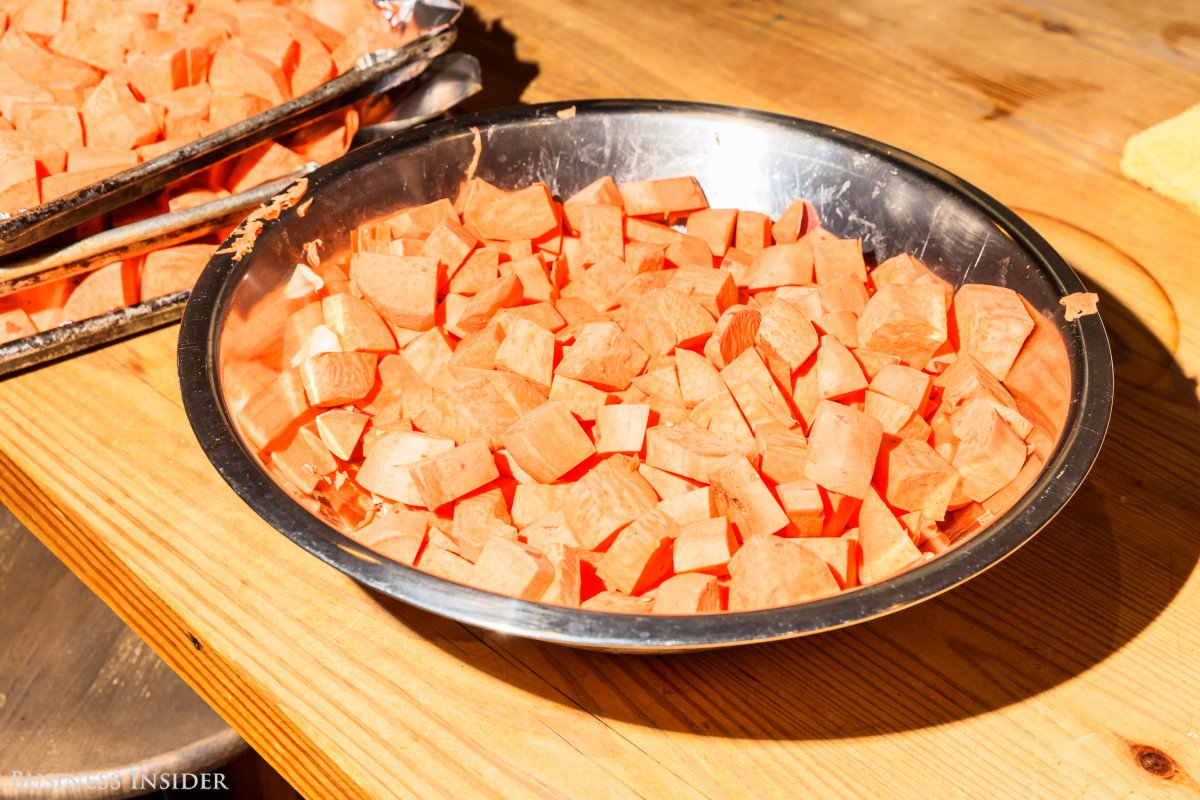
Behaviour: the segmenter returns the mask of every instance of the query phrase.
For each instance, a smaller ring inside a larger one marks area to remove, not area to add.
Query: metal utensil
[[[195,434],[219,473],[262,518],[309,552],[372,588],[432,612],[496,631],[577,646],[633,652],[663,652],[766,641],[827,630],[884,615],[948,590],[999,562],[1047,524],[1083,481],[1099,450],[1112,406],[1113,374],[1108,342],[1099,316],[1064,322],[1058,299],[1085,288],[1061,257],[1024,221],[982,191],[926,161],[867,138],[804,120],[720,106],[652,101],[594,101],[519,107],[432,123],[363,148],[308,176],[308,214],[285,213],[262,229],[251,252],[236,262],[228,253],[215,256],[197,282],[181,327],[178,360],[183,401]],[[604,174],[619,180],[695,174],[715,207],[738,207],[778,215],[797,196],[814,201],[824,225],[837,235],[859,237],[877,261],[907,251],[954,283],[970,269],[971,281],[1001,283],[1019,291],[1044,319],[1050,336],[1039,341],[1062,367],[1046,377],[1048,411],[1037,430],[1045,443],[1045,463],[1026,490],[995,521],[937,558],[885,581],[809,603],[760,611],[691,616],[625,615],[585,611],[523,601],[460,585],[388,560],[346,536],[336,506],[289,493],[243,439],[238,418],[248,393],[239,378],[262,375],[261,363],[249,360],[279,342],[289,306],[283,288],[292,274],[299,244],[321,238],[326,259],[347,251],[348,230],[401,208],[456,194],[480,142],[478,175],[506,189],[544,179],[558,197],[566,197]]]

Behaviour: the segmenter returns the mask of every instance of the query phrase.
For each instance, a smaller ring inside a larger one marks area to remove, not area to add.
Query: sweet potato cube
[[[66,149],[83,146],[83,129],[81,117],[77,109],[70,105],[55,103],[17,102],[12,105],[12,123],[16,130],[32,138],[48,140]]]
[[[863,390],[867,387],[868,382],[859,365],[849,350],[835,336],[825,335],[821,337],[816,362],[817,383],[819,396],[823,399],[840,398]]]
[[[786,527],[789,521],[787,515],[750,462],[742,454],[730,454],[712,467],[709,474],[713,495],[714,507],[718,515],[727,516],[743,541],[756,536],[763,536],[775,533]]]
[[[369,415],[347,410],[335,409],[319,414],[315,421],[318,434],[326,446],[334,455],[343,460],[350,460],[370,419]]]
[[[861,548],[862,558],[860,577],[863,585],[878,582],[921,560],[921,552],[912,542],[906,531],[874,489],[869,488],[864,497],[859,514],[858,542]]]
[[[745,419],[733,396],[726,388],[722,387],[693,408],[688,417],[690,421],[737,444],[740,450],[749,451],[754,450],[754,434]]]
[[[555,211],[554,202],[545,184],[535,183],[521,190],[489,199],[476,208],[464,209],[464,224],[472,228],[484,239],[513,242],[536,239],[559,227],[559,218]]]
[[[727,517],[719,516],[683,525],[673,547],[673,569],[675,573],[701,572],[716,575],[727,574],[728,562],[739,546],[732,527]]]
[[[473,295],[495,284],[499,276],[499,251],[492,247],[481,247],[475,249],[457,271],[449,278],[448,291],[455,293]]]
[[[511,517],[514,524],[523,528],[553,512],[560,511],[565,500],[569,484],[549,484],[531,483],[517,485],[513,490],[511,504]]]
[[[832,237],[815,238],[812,243],[815,281],[820,285],[830,284],[842,278],[849,278],[860,286],[866,282],[867,274],[860,239],[844,239]]]
[[[565,320],[552,303],[544,301],[501,310],[495,315],[495,320],[506,333],[508,325],[515,319],[525,319],[550,332],[557,332],[566,326]]]
[[[654,600],[652,596],[631,597],[617,591],[606,590],[597,593],[584,600],[580,607],[585,610],[609,613],[640,614],[647,614],[652,613]]]
[[[664,247],[660,245],[632,241],[624,245],[623,259],[628,267],[636,274],[656,272],[664,268]]]
[[[677,348],[675,352],[677,376],[684,405],[689,408],[693,408],[707,398],[726,389],[717,370],[708,359],[689,350]]]
[[[303,492],[310,493],[316,488],[322,476],[327,475],[337,469],[337,464],[317,435],[307,428],[301,428],[287,445],[271,452],[270,461],[279,473]]]
[[[21,210],[37,206],[41,201],[37,163],[32,156],[22,155],[11,157],[0,155],[0,211],[10,214],[15,214]]]
[[[423,331],[432,328],[435,323],[436,299],[438,280],[438,261],[429,258],[414,256],[405,257],[376,253],[359,252],[352,255],[350,273],[352,283],[367,302],[386,319],[395,325],[412,330]]]
[[[90,273],[73,289],[63,307],[68,319],[77,321],[104,314],[137,301],[137,273],[140,259],[129,259],[100,268]]]
[[[836,593],[839,589],[838,582],[825,562],[794,540],[773,536],[757,536],[746,541],[729,562],[729,569],[732,580],[730,586],[729,607],[732,612],[785,606]]]
[[[714,516],[714,506],[711,488],[707,486],[702,486],[662,500],[655,507],[669,516],[682,526],[695,522],[707,520]]]
[[[522,528],[521,534],[528,543],[550,554],[550,548],[555,545],[563,545],[570,548],[581,548],[582,544],[577,536],[567,524],[565,514],[560,510],[555,510],[542,516]],[[566,488],[565,484],[560,488]]]
[[[475,569],[471,562],[443,547],[435,546],[431,539],[426,545],[419,555],[416,566],[424,571],[443,579],[466,585],[473,585],[475,581]]]
[[[187,244],[164,248],[148,253],[143,260],[140,275],[140,299],[144,301],[192,287],[212,255],[213,246],[202,244]]]
[[[660,288],[650,290],[633,301],[626,316],[625,332],[652,358],[664,356],[676,347],[688,348],[702,344],[713,332],[716,324],[712,316],[696,301],[678,289]]]
[[[830,282],[818,286],[818,295],[824,314],[842,314],[838,319],[845,318],[847,313],[853,316],[855,327],[857,323],[857,318],[863,311],[869,298],[864,282],[852,275],[842,275]],[[851,339],[857,342],[857,330]]]
[[[456,444],[453,439],[429,435],[425,433],[405,431],[395,431],[386,434],[375,442],[365,457],[355,481],[365,489],[378,496],[412,505],[421,505],[422,501],[410,469],[411,465],[454,448]]]
[[[299,370],[291,369],[280,374],[251,396],[241,410],[239,418],[243,430],[248,440],[257,448],[261,449],[282,433],[309,409],[308,404]]]
[[[108,76],[90,92],[80,108],[88,147],[96,146],[127,150],[154,142],[159,136],[160,128],[148,106],[138,101],[128,85],[115,77]]]
[[[458,216],[449,200],[442,198],[435,201],[398,212],[385,220],[385,225],[390,231],[392,237],[397,239],[404,238],[425,239],[440,224],[446,220],[458,221]]]
[[[637,470],[651,485],[660,499],[667,499],[684,494],[702,486],[699,482],[679,476],[651,466],[645,463],[640,463]]]
[[[528,545],[493,536],[484,545],[472,573],[472,583],[479,588],[506,596],[535,601],[540,599],[553,582],[555,575],[554,567],[544,553]]]
[[[1034,323],[1018,294],[1007,287],[979,284],[964,284],[956,292],[951,309],[958,337],[960,351],[974,356],[998,379],[1003,382],[1029,334],[1034,330]]]
[[[969,354],[964,354],[933,380],[933,385],[942,390],[942,406],[949,411],[973,398],[985,399],[1021,439],[1026,439],[1033,427],[1032,422],[1020,413],[1015,400],[1004,385],[980,362]]]
[[[808,444],[804,435],[799,431],[775,422],[758,425],[754,432],[757,448],[760,458],[759,470],[764,478],[776,484],[786,483],[802,479],[807,455]]]
[[[501,278],[491,286],[474,295],[463,311],[457,322],[459,328],[466,332],[481,331],[501,308],[509,308],[519,305],[523,298],[522,282],[516,275],[511,273]]]
[[[818,347],[818,336],[810,321],[799,308],[783,300],[776,299],[761,310],[761,321],[755,335],[754,344],[766,359],[776,359],[781,362],[793,373],[806,361]]]
[[[756,291],[784,286],[802,286],[812,283],[813,271],[813,253],[811,241],[803,240],[795,243],[774,245],[764,249],[754,257],[751,267],[746,277],[747,288],[751,291]]]
[[[652,614],[681,615],[721,612],[718,580],[715,576],[693,573],[669,577],[656,588]]]
[[[648,220],[635,217],[627,217],[625,221],[625,236],[630,241],[657,245],[664,248],[679,241],[685,235],[668,226]]]
[[[714,256],[707,243],[703,239],[685,234],[667,246],[664,252],[664,259],[667,264],[682,268],[712,269]]]
[[[737,209],[710,209],[695,211],[688,216],[686,227],[687,234],[703,240],[708,246],[713,256],[722,258],[733,241],[734,232],[739,214]]]
[[[666,215],[708,208],[708,204],[702,189],[695,177],[684,177],[626,182],[618,185],[625,212],[630,216],[643,216]]]
[[[817,537],[822,535],[825,519],[825,509],[819,488],[814,482],[804,478],[780,484],[776,487],[776,494],[782,507],[790,520],[790,524],[785,535],[793,537]]]
[[[828,565],[843,590],[858,585],[858,568],[860,557],[860,546],[856,539],[840,537],[816,537],[795,539],[796,543],[802,545]]]
[[[890,506],[906,511],[915,511],[932,520],[943,521],[959,480],[958,471],[926,442],[886,436],[881,445],[874,478],[874,482]]]
[[[550,401],[523,415],[502,434],[501,440],[521,468],[541,483],[548,483],[558,478],[582,462],[595,452],[591,440],[574,417],[564,402]]]
[[[787,400],[756,350],[752,348],[746,350],[723,369],[720,374],[737,403],[745,418],[752,428],[764,423],[777,422],[788,428],[795,426]]]
[[[862,347],[898,356],[902,363],[921,369],[947,338],[947,310],[945,293],[938,287],[930,285],[889,285],[881,288],[871,297],[858,321],[858,340]]]
[[[377,356],[372,353],[348,352],[326,352],[311,357],[301,364],[301,374],[310,405],[321,407],[337,406],[360,400],[368,394],[375,383]]]
[[[962,438],[954,452],[952,463],[962,477],[961,490],[964,495],[977,502],[983,502],[1004,487],[1016,477],[1026,460],[1027,450],[1025,444],[999,414],[994,412],[983,417],[977,428]]]
[[[448,280],[461,267],[477,243],[476,237],[465,229],[456,219],[447,218],[440,221],[423,242],[421,255],[434,259],[444,267],[444,275]]]
[[[575,416],[586,422],[595,422],[599,408],[616,401],[609,393],[582,382],[555,373],[551,385],[548,399],[564,402]]]
[[[811,203],[802,199],[798,199],[792,202],[772,227],[772,233],[774,240],[778,243],[794,243],[802,236],[819,226],[816,209]]]
[[[553,376],[555,342],[553,334],[541,327],[524,319],[517,318],[510,320],[506,328],[506,334],[495,355],[495,367],[523,376],[549,391]]]
[[[899,437],[902,430],[913,430],[908,427],[915,417],[919,419],[912,407],[898,400],[868,389],[865,393],[864,398],[863,411],[881,422],[884,433]]]
[[[427,540],[428,522],[424,514],[394,507],[386,513],[379,514],[367,525],[353,533],[352,537],[361,544],[380,554],[397,562],[411,566],[416,563],[421,551]]]
[[[636,453],[642,450],[651,407],[647,404],[624,403],[617,405],[608,405],[598,408],[596,412],[596,452],[603,454],[618,453]]]
[[[672,272],[668,288],[678,289],[690,295],[715,317],[719,317],[729,307],[737,303],[737,288],[731,275],[727,271],[701,267],[680,267]]]
[[[470,492],[499,477],[499,473],[484,438],[476,438],[454,448],[411,465],[409,469],[422,504],[429,509],[435,509]]]
[[[717,369],[722,369],[753,347],[761,324],[761,311],[740,304],[727,307],[718,319],[711,336],[704,345],[704,355]]]
[[[208,72],[208,81],[213,91],[256,96],[267,100],[270,106],[277,106],[291,99],[291,92],[289,81],[280,68],[261,54],[229,44],[221,48],[213,55]]]
[[[897,364],[883,365],[870,380],[869,387],[872,391],[880,393],[903,403],[918,413],[924,413],[932,386],[932,379],[928,374],[914,368]]]
[[[123,43],[110,36],[99,35],[91,28],[71,20],[65,20],[49,42],[49,50],[110,72],[118,69],[124,64],[126,49]]]
[[[26,311],[21,308],[12,308],[0,313],[0,345],[35,334],[39,331]]]
[[[672,564],[672,546],[675,538],[679,535],[680,527],[675,521],[661,511],[651,510],[636,519],[619,533],[597,566],[597,575],[607,584],[629,595],[639,595],[669,575]]]
[[[622,206],[623,201],[616,184],[610,176],[605,176],[598,179],[574,194],[563,202],[563,211],[570,229],[578,234],[582,229],[582,213],[584,208],[591,205],[602,204]]]
[[[563,509],[569,527],[575,532],[583,546],[590,550],[603,549],[618,530],[655,507],[659,500],[653,488],[638,472],[635,463],[625,456],[614,455],[597,464],[572,485]]]
[[[396,348],[396,341],[392,331],[376,311],[364,301],[346,291],[326,295],[321,302],[324,324],[336,333],[343,349],[349,351],[363,351],[379,353],[394,352]]]
[[[555,371],[557,375],[582,381],[604,390],[617,391],[626,389],[647,363],[649,355],[615,323],[607,322],[586,323],[579,328],[573,345],[566,349]]]
[[[737,214],[734,242],[736,249],[745,253],[752,257],[773,243],[771,232],[771,220],[767,215],[757,212],[741,210]]]
[[[703,483],[709,483],[709,471],[729,454],[741,452],[741,448],[736,442],[703,428],[692,422],[682,422],[672,426],[660,425],[649,428],[646,433],[646,464]]]
[[[572,607],[579,607],[581,600],[581,565],[578,553],[574,547],[560,543],[548,543],[542,550],[554,570],[553,579],[540,598],[540,602]]]
[[[579,229],[585,263],[594,263],[606,257],[624,258],[624,230],[623,226],[624,214],[621,205],[605,204],[586,205],[579,209],[580,225]]]
[[[870,274],[870,279],[877,290],[887,286],[916,285],[936,287],[944,295],[946,308],[950,306],[953,294],[953,286],[947,281],[934,273],[918,259],[908,254],[902,253],[887,260],[873,269]]]
[[[883,433],[881,424],[877,420],[854,408],[826,400],[818,406],[809,435],[805,477],[834,492],[861,499],[865,496],[871,480]]]
[[[526,301],[549,302],[557,298],[557,287],[552,283],[540,254],[532,254],[512,261],[509,266],[520,282],[522,289],[522,296]]]

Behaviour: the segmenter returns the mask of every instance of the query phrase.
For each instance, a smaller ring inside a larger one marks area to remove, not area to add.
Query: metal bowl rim
[[[202,448],[221,476],[259,516],[304,549],[364,585],[428,611],[491,630],[569,645],[630,652],[662,652],[761,642],[833,629],[885,615],[944,592],[980,573],[1012,553],[1050,522],[1081,484],[1098,455],[1110,417],[1114,378],[1108,338],[1098,314],[1078,319],[1063,333],[1076,339],[1071,407],[1056,449],[1031,487],[1007,512],[964,543],[922,565],[881,582],[824,599],[772,609],[691,616],[617,614],[546,605],[505,597],[445,580],[379,556],[310,514],[269,477],[236,433],[221,394],[216,359],[221,324],[233,288],[254,259],[237,262],[230,253],[216,253],[200,276],[185,310],[179,336],[178,369],[185,411]],[[660,100],[588,100],[547,103],[488,111],[423,125],[368,145],[310,174],[307,197],[318,191],[323,183],[391,152],[411,148],[446,136],[531,121],[563,122],[562,111],[578,117],[612,114],[704,114],[774,126],[848,145],[924,177],[961,196],[1024,249],[1063,295],[1086,290],[1076,274],[1036,231],[1005,206],[963,179],[910,153],[857,134],[804,119],[722,105]],[[266,224],[260,236],[286,224],[293,210]]]

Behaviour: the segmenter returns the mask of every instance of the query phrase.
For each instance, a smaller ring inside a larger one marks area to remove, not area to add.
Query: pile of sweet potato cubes
[[[789,605],[887,578],[943,551],[952,544],[944,528],[956,509],[987,500],[1012,482],[1026,464],[1032,425],[1002,382],[1036,324],[1027,303],[1009,288],[972,284],[955,289],[909,254],[896,255],[868,270],[859,239],[839,239],[820,226],[814,206],[798,199],[776,221],[759,212],[710,208],[696,179],[682,177],[622,183],[603,177],[559,204],[543,183],[507,192],[475,177],[457,197],[412,208],[354,230],[348,260],[300,263],[286,289],[292,305],[283,346],[284,371],[235,410],[245,435],[294,490],[353,520],[349,535],[379,554],[456,582],[523,599],[603,611],[684,615]]]

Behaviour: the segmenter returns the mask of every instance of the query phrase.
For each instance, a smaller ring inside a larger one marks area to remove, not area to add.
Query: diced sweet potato
[[[776,288],[782,286],[802,286],[812,283],[814,256],[811,242],[803,240],[787,244],[778,244],[765,248],[755,256],[746,278],[747,286],[751,291]]]
[[[383,556],[412,567],[416,562],[427,539],[428,523],[424,514],[393,507],[386,513],[376,515],[372,522],[353,533],[353,539]]]
[[[708,204],[704,194],[695,178],[688,177],[624,182],[618,185],[626,215],[635,216],[665,215],[708,208]]]
[[[744,541],[757,536],[765,536],[780,531],[788,525],[788,517],[755,469],[742,454],[730,454],[710,468],[709,479],[712,487],[714,507],[718,515],[726,516]]]
[[[729,562],[731,579],[729,605],[731,612],[785,606],[836,593],[840,587],[826,563],[820,558],[794,540],[771,536],[757,536],[746,541]]]
[[[566,348],[554,374],[581,381],[606,390],[625,390],[649,360],[649,355],[616,323],[598,322],[584,324],[579,328],[574,344]]]
[[[523,469],[540,482],[547,483],[557,479],[596,452],[590,439],[563,402],[549,401],[525,414],[500,436],[504,446]]]
[[[318,434],[327,447],[334,455],[343,460],[350,460],[370,419],[368,415],[348,410],[334,409],[318,415],[315,421]]]
[[[904,364],[921,369],[948,337],[945,293],[938,287],[929,285],[888,285],[881,288],[871,297],[858,321],[858,340],[863,347],[898,356]]]
[[[761,324],[761,311],[740,304],[730,306],[721,313],[710,336],[704,346],[704,355],[717,369],[722,369],[739,357],[746,351],[754,346]]]
[[[619,533],[597,566],[597,574],[607,584],[629,595],[639,595],[668,575],[672,565],[672,546],[680,531],[678,524],[661,511],[651,510],[633,521]]]
[[[620,453],[636,453],[642,450],[651,407],[647,404],[626,404],[608,405],[598,408],[596,412],[596,452],[603,454]]]
[[[412,464],[409,469],[422,505],[433,510],[499,477],[498,471],[488,449],[486,441],[482,439],[473,439],[460,446]]]
[[[485,544],[472,572],[472,582],[479,588],[512,597],[528,600],[539,600],[555,579],[555,569],[544,553],[528,545],[493,536]]]
[[[720,516],[683,525],[673,547],[673,569],[675,573],[700,572],[716,575],[726,574],[728,562],[739,546],[736,536],[727,517]]]
[[[1012,290],[1005,287],[979,284],[965,284],[956,291],[951,310],[958,339],[960,353],[968,353],[978,360],[998,379],[1003,382],[1029,334],[1033,331],[1034,324],[1019,296]]]
[[[309,401],[312,406],[323,407],[337,406],[360,400],[368,394],[374,384],[377,356],[372,353],[348,352],[328,352],[312,356],[301,365],[301,374]]]
[[[657,587],[652,611],[656,614],[671,614],[675,615],[688,614],[713,613],[721,611],[720,596],[717,577],[694,573],[669,577]]]
[[[422,501],[411,473],[411,465],[454,448],[456,444],[453,439],[431,436],[425,433],[400,431],[387,434],[376,442],[364,459],[355,480],[365,489],[379,496],[411,505],[421,505]]]
[[[808,440],[808,457],[804,471],[805,477],[832,491],[860,499],[865,496],[869,487],[882,437],[882,427],[877,420],[856,409],[825,400],[818,407]]]
[[[350,279],[365,300],[386,319],[396,325],[413,330],[423,331],[432,328],[435,322],[438,264],[434,259],[414,256],[404,257],[373,253],[355,253],[351,258]]]
[[[858,540],[862,554],[860,577],[864,584],[875,583],[919,561],[921,554],[897,519],[875,491],[869,488],[865,494],[859,514],[859,529]]]
[[[615,455],[600,462],[573,484],[563,510],[570,528],[575,532],[583,546],[592,550],[602,550],[618,530],[655,507],[659,499],[650,484],[637,472],[636,465],[625,456]]]
[[[476,208],[468,208],[464,213],[464,223],[473,228],[484,239],[507,241],[516,241],[537,239],[558,226],[559,222],[549,190],[544,184],[537,183],[515,192],[493,197]]]

